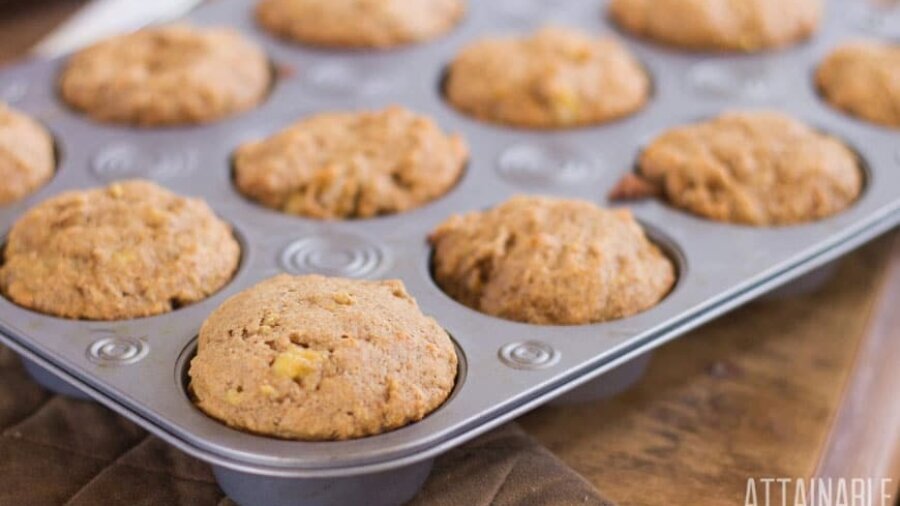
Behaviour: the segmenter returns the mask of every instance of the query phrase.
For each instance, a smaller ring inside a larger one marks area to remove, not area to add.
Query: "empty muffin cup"
[[[290,478],[259,475],[234,470],[220,466],[213,466],[213,471],[219,485],[230,498],[241,506],[340,506],[349,505],[386,506],[398,506],[409,502],[423,486],[432,468],[433,460],[429,459],[414,464],[382,472],[353,476],[329,478]]]
[[[22,356],[21,361],[24,368],[28,375],[39,385],[55,394],[75,399],[86,400],[92,400],[92,398],[80,390],[69,383],[61,379],[54,374],[29,359]]]
[[[636,384],[644,375],[651,360],[652,354],[648,352],[641,355],[564,394],[550,402],[549,405],[558,406],[587,403],[608,399],[625,392]]]
[[[808,295],[816,292],[823,288],[835,275],[838,269],[838,262],[832,261],[813,270],[763,296],[761,300],[777,300]]]

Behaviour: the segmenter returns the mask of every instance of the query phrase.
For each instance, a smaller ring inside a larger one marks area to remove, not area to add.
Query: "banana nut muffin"
[[[638,164],[639,174],[661,189],[666,198],[675,206],[714,220],[760,226],[792,224],[816,220],[838,213],[852,204],[860,194],[863,183],[863,175],[858,156],[840,140],[819,132],[784,114],[766,111],[726,113],[708,121],[670,129],[654,140],[641,154]]]
[[[60,87],[62,96],[67,103],[98,121],[148,126],[182,125],[212,122],[251,108],[263,100],[268,91],[271,75],[267,57],[261,49],[234,30],[221,28],[198,28],[183,24],[145,29],[131,34],[109,38],[80,51],[72,56],[61,76]]]
[[[433,39],[448,31],[460,21],[466,10],[465,0],[261,0],[257,5],[256,16],[259,23],[272,33],[298,42],[314,45],[351,48],[385,48]]]
[[[229,226],[218,219],[204,201],[178,196],[150,182],[135,180],[110,184],[107,188],[64,192],[32,208],[14,224],[8,236],[0,276],[0,289],[5,296],[21,306],[51,315],[74,319],[117,320],[156,315],[202,299],[215,292],[230,280],[239,263],[240,249]]]
[[[853,115],[884,126],[900,128],[900,44],[889,42],[859,41],[842,45],[829,54],[817,69],[816,82],[824,98],[832,105]]]
[[[621,44],[610,38],[597,38],[572,29],[549,27],[526,37],[488,38],[466,46],[451,63],[445,84],[445,94],[450,103],[462,112],[486,121],[530,128],[561,128],[603,123],[634,113],[645,105],[651,92],[650,80],[641,65]]]
[[[822,14],[822,0],[745,0],[735,1],[713,0],[612,0],[608,10],[612,18],[619,26],[632,33],[668,45],[694,50],[730,51],[753,52],[787,46],[810,37],[818,28]]]
[[[28,116],[11,108],[0,102],[0,178],[4,182],[0,187],[0,205],[8,204],[19,200],[32,193],[47,183],[53,175],[55,166],[53,140],[45,128]]]
[[[365,218],[411,210],[443,195],[455,185],[465,168],[468,152],[461,138],[444,134],[431,119],[397,106],[377,111],[326,113],[307,118],[264,140],[241,145],[234,155],[235,183],[240,192],[265,206],[291,214],[323,219],[346,218]]]
[[[430,241],[433,246],[433,274],[439,286],[460,303],[487,314],[526,323],[560,325],[588,324],[621,318],[641,312],[657,304],[671,289],[675,281],[675,268],[665,254],[647,238],[644,231],[628,210],[605,210],[587,201],[525,196],[517,196],[488,211],[453,216],[431,233]]]
[[[311,440],[342,440],[379,434],[418,421],[443,404],[454,387],[457,370],[457,356],[450,337],[432,318],[425,316],[399,280],[363,281],[329,277],[277,275],[230,298],[211,314],[201,327],[197,354],[190,366],[191,387],[197,406],[209,415],[237,429],[288,439]]]

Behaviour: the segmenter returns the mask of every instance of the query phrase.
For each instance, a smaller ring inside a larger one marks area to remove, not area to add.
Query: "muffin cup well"
[[[337,506],[355,504],[365,504],[375,506],[399,506],[408,502],[421,490],[432,469],[434,459],[425,459],[411,464],[379,472],[327,478],[295,478],[248,472],[214,464],[212,469],[218,483],[230,498],[242,506]],[[188,372],[191,360],[197,354],[197,339],[193,338],[178,358],[175,372],[177,380],[187,401],[193,403]],[[427,416],[444,408],[452,402],[465,382],[467,364],[465,355],[451,335],[458,360],[457,378],[453,389],[443,404]],[[259,437],[270,437],[265,435],[247,433]],[[330,444],[326,441],[315,444]]]
[[[830,280],[834,278],[838,270],[838,263],[834,261],[817,268],[790,283],[782,286],[773,291],[762,296],[760,300],[776,301],[813,294],[821,289],[828,284]]]
[[[192,359],[197,355],[198,347],[198,337],[194,336],[181,352],[175,365],[175,375],[176,381],[180,388],[182,396],[195,410],[216,423],[225,427],[225,424],[201,411],[194,402],[194,395],[191,388],[189,372]],[[465,384],[468,367],[466,356],[463,350],[452,334],[448,333],[457,357],[457,372],[453,387],[443,403],[425,416],[427,418],[444,409],[453,402]],[[376,438],[382,435],[400,431],[421,421],[421,420],[392,430],[369,436],[354,438],[350,440],[362,440]],[[239,429],[229,427],[229,429],[256,437],[280,440],[287,442],[294,440],[283,439],[265,434],[259,434]],[[332,441],[316,441],[315,444],[327,444]]]
[[[355,476],[331,478],[288,478],[267,476],[244,472],[214,465],[213,473],[222,490],[233,500],[242,506],[336,506],[364,504],[371,506],[399,506],[411,500],[423,486],[432,469],[433,459],[428,459],[411,465],[377,473]]]
[[[628,390],[640,381],[646,372],[652,357],[653,353],[649,352],[639,356],[568,392],[548,403],[552,406],[562,406],[595,402],[614,397]]]
[[[42,387],[58,395],[74,399],[92,401],[93,399],[79,389],[73,386],[26,357],[20,356],[21,362],[28,376]]]

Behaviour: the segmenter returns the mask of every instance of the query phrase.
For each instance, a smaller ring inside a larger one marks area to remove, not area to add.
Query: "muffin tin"
[[[63,60],[32,62],[0,72],[0,97],[44,122],[57,137],[59,170],[48,186],[22,202],[0,210],[0,225],[5,231],[30,206],[66,189],[91,187],[127,177],[148,177],[180,193],[205,198],[220,217],[232,223],[243,247],[242,264],[233,281],[211,298],[166,315],[120,322],[71,321],[38,314],[0,298],[1,339],[32,362],[190,454],[212,464],[223,489],[242,505],[345,504],[397,504],[411,497],[424,482],[434,457],[648,352],[659,345],[862,244],[900,223],[900,145],[898,132],[850,119],[821,101],[810,78],[816,63],[840,41],[868,34],[856,18],[842,15],[840,0],[830,1],[821,31],[813,40],[782,52],[736,56],[683,53],[618,35],[605,19],[603,2],[575,0],[519,0],[471,1],[468,17],[449,35],[434,42],[382,52],[321,50],[278,41],[254,25],[250,1],[218,0],[198,9],[189,19],[200,25],[232,25],[263,44],[280,74],[266,102],[249,113],[207,126],[143,130],[96,123],[68,109],[58,98],[55,85]],[[867,170],[867,187],[857,203],[839,215],[815,223],[781,228],[754,228],[705,221],[653,200],[628,205],[678,266],[680,280],[666,299],[648,311],[623,320],[584,326],[536,326],[493,318],[458,304],[437,288],[430,275],[427,233],[451,214],[490,207],[516,193],[536,193],[588,199],[608,206],[605,196],[623,174],[631,169],[642,146],[662,130],[733,108],[778,108],[844,139],[860,153]],[[203,415],[188,399],[185,373],[202,320],[227,297],[279,272],[402,279],[425,313],[434,316],[457,341],[461,363],[456,391],[444,405],[422,421],[383,435],[342,442],[292,442],[257,436],[231,429]],[[471,161],[460,183],[445,197],[409,213],[367,220],[323,222],[283,215],[243,199],[232,184],[230,158],[239,143],[276,132],[301,117],[315,112],[380,107],[397,103],[435,118],[445,131],[462,133],[471,148]],[[655,80],[653,100],[637,114],[607,125],[563,131],[531,131],[486,124],[457,112],[441,98],[442,70],[464,44],[489,34],[531,31],[547,21],[622,37]]]

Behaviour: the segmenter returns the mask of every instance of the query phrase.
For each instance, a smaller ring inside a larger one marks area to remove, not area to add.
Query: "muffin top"
[[[69,105],[99,121],[147,126],[181,125],[211,122],[251,108],[263,100],[270,86],[271,74],[267,58],[261,49],[234,30],[218,28],[198,28],[185,25],[173,25],[146,29],[130,34],[109,38],[80,51],[71,57],[61,77],[60,88],[62,96]]]
[[[792,224],[820,219],[842,211],[856,200],[862,189],[863,175],[859,160],[853,151],[836,138],[820,133],[782,113],[765,111],[727,113],[707,121],[671,129],[654,140],[642,153],[638,161],[640,174],[659,188],[673,205],[714,220],[760,226]]]
[[[54,173],[55,161],[53,141],[46,129],[37,122],[24,114],[10,108],[0,101],[0,179],[4,180],[0,188],[0,205],[8,204],[21,199],[37,190],[49,181]]]
[[[235,428],[266,435],[298,440],[340,440],[368,436],[392,430],[419,420],[441,405],[453,389],[457,372],[457,353],[447,333],[431,318],[424,315],[400,281],[362,281],[313,275],[301,276],[278,275],[230,298],[211,314],[200,330],[198,351],[190,366],[191,387],[198,406],[207,414]]]
[[[830,104],[853,115],[884,126],[900,128],[900,44],[887,42],[859,41],[842,45],[828,55],[817,69],[816,80],[821,93]]]
[[[787,46],[807,38],[817,30],[822,13],[822,0],[748,0],[734,1],[712,0],[612,0],[609,7],[610,16],[621,27],[638,36],[654,40],[663,44],[692,50],[753,52]]]
[[[484,313],[511,320],[535,324],[566,325],[594,323],[626,317],[654,306],[668,293],[675,281],[675,270],[671,261],[651,242],[628,210],[605,210],[587,201],[517,196],[490,210],[454,216],[439,226],[429,237],[433,248],[433,270],[436,281],[446,293],[461,303]]]
[[[74,319],[119,320],[160,314],[207,297],[230,280],[239,263],[240,248],[229,226],[218,219],[203,201],[178,196],[150,182],[135,180],[112,184],[105,188],[62,193],[32,208],[15,223],[8,236],[0,276],[0,288],[5,296],[21,306],[51,315]]]
[[[459,22],[466,10],[465,0],[262,0],[257,4],[256,15],[259,23],[269,31],[286,38],[312,45],[353,48],[385,48],[432,39],[448,31]]]
[[[236,186],[244,195],[268,207],[288,213],[317,218],[366,218],[405,211],[419,206],[444,194],[455,185],[464,170],[468,152],[461,138],[444,134],[431,119],[397,106],[378,111],[326,113],[307,118],[265,140],[242,145],[235,153],[234,161]]]
[[[602,123],[634,113],[645,105],[650,93],[650,80],[641,66],[621,44],[609,38],[596,38],[571,29],[551,27],[543,29],[528,37],[489,38],[471,44],[462,50],[451,63],[445,86],[446,98],[460,111],[486,121],[531,128],[563,128]]]

